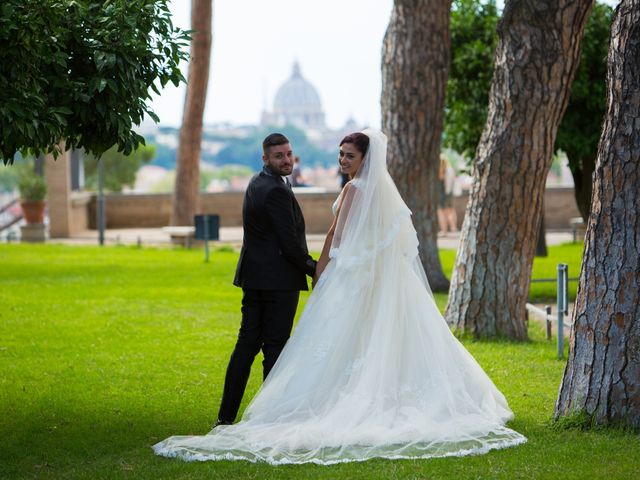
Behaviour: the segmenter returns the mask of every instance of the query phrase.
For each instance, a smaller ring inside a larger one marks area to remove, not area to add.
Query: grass
[[[240,290],[230,285],[238,254],[231,252],[215,252],[210,264],[203,263],[202,251],[138,249],[127,247],[91,247],[0,245],[0,468],[0,478],[169,478],[344,479],[397,478],[407,479],[484,478],[635,478],[640,467],[640,441],[637,435],[617,430],[554,429],[550,420],[564,364],[555,359],[555,344],[544,339],[542,328],[532,323],[529,343],[464,341],[467,347],[507,397],[516,415],[510,426],[530,438],[525,445],[480,456],[414,461],[379,460],[326,467],[311,465],[274,467],[243,462],[186,463],[154,456],[149,446],[172,434],[197,434],[207,432],[217,412],[226,364],[235,339],[239,318]],[[576,273],[581,251],[576,246],[551,247],[551,259],[536,263],[535,274],[546,275],[556,262],[567,259]],[[256,392],[260,382],[260,368],[254,368],[244,403]],[[455,253],[443,251],[444,270],[450,271]],[[442,307],[447,298],[437,295]]]

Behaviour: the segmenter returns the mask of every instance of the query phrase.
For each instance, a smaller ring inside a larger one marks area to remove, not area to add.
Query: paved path
[[[132,228],[128,229],[107,229],[105,233],[105,244],[137,244],[159,246],[171,246],[169,235],[160,228]],[[243,231],[241,227],[221,227],[220,232],[220,239],[216,244],[229,245],[239,249],[242,242]],[[71,238],[61,239],[50,239],[49,243],[78,244],[98,244],[98,232],[94,230],[88,230],[78,234]],[[438,237],[438,247],[445,249],[457,249],[460,241],[459,232]],[[555,245],[572,241],[571,232],[547,232],[547,245]],[[307,234],[307,241],[310,251],[321,251],[324,240],[324,234]]]

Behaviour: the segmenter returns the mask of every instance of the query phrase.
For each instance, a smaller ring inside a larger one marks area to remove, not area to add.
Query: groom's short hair
[[[265,138],[262,145],[263,147],[263,154],[268,155],[270,147],[286,144],[290,142],[286,136],[280,133],[272,133]]]

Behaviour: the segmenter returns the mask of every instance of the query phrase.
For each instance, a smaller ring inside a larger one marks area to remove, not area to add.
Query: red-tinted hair
[[[341,146],[346,143],[352,144],[361,152],[364,157],[368,149],[369,143],[369,137],[364,134],[359,132],[355,132],[348,135],[344,137],[341,141],[339,145]]]

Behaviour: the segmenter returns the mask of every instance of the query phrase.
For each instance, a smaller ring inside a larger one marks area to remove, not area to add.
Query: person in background
[[[453,205],[453,193],[456,176],[455,171],[444,154],[440,154],[440,162],[438,182],[438,207],[437,212],[439,227],[439,236],[445,235],[449,232],[454,233],[458,232],[457,223],[457,215]]]
[[[301,171],[300,158],[299,156],[294,156],[294,163],[292,171],[288,178],[292,187],[305,187],[309,185],[306,183]]]

